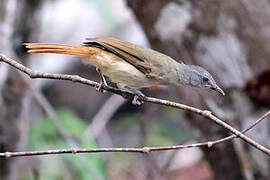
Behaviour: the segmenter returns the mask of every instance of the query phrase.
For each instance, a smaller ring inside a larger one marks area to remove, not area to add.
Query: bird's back
[[[160,76],[160,74],[168,73],[171,69],[175,67],[178,63],[170,57],[157,51],[127,42],[123,41],[113,38],[97,38],[93,39],[86,39],[89,40],[83,44],[90,46],[95,46],[111,52],[122,58],[134,66],[145,74],[150,77],[152,76],[155,77]]]

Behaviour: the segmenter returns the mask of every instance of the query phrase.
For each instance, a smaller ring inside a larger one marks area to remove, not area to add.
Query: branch
[[[152,151],[176,150],[187,148],[203,147],[207,147],[210,148],[220,143],[231,140],[232,139],[238,137],[235,135],[233,135],[219,140],[200,143],[191,144],[185,145],[172,146],[154,147],[133,148],[100,148],[82,149],[78,148],[66,149],[51,150],[39,151],[35,151],[15,152],[10,152],[0,153],[0,157],[5,157],[5,158],[21,156],[35,156],[39,155],[60,154],[65,154],[88,153],[109,152],[124,152],[145,153],[149,153]],[[246,129],[241,132],[244,133],[248,131],[254,127],[265,119],[270,115],[270,111],[266,113]]]
[[[118,109],[125,101],[124,99],[116,95],[111,95],[106,101],[98,111],[94,117],[90,122],[91,122],[89,126],[87,128],[82,134],[84,135],[82,136],[90,137],[90,136],[95,139],[96,138],[101,134],[105,127],[108,122],[114,114]]]
[[[184,110],[200,115],[213,121],[217,124],[228,130],[232,133],[259,150],[270,156],[270,149],[266,148],[248,137],[242,133],[215,116],[209,111],[205,110],[201,110],[193,107],[165,100],[150,97],[144,96],[146,97],[140,97],[139,100],[156,104],[159,104]],[[20,64],[13,60],[0,53],[0,61],[4,62],[25,73],[31,78],[38,78],[55,79],[76,82],[98,88],[99,83],[83,78],[77,75],[54,74],[37,72]],[[81,152],[79,153],[88,152],[141,152],[141,153],[153,151],[167,150],[183,148],[187,148],[191,146],[189,145],[185,145],[181,146],[160,147],[146,148],[113,148],[89,149],[75,149],[70,150],[66,149],[62,150],[56,150],[50,151],[52,154],[67,153],[74,153]],[[126,91],[107,86],[102,88],[109,92],[120,95],[125,98],[133,98],[134,95]],[[39,153],[35,155],[40,155],[49,151],[39,151],[41,152],[35,152],[33,153]],[[9,152],[8,155],[3,156],[9,156]],[[193,147],[194,145],[190,145]]]
[[[61,154],[65,154],[88,153],[109,152],[123,152],[144,153],[149,153],[153,151],[175,150],[183,149],[185,148],[206,147],[210,148],[220,143],[231,140],[232,139],[238,137],[235,135],[233,135],[219,140],[200,143],[197,143],[185,145],[168,146],[158,147],[153,147],[133,148],[96,148],[84,149],[80,148],[64,149],[53,150],[35,151],[15,152],[10,152],[0,153],[0,157],[5,157],[5,158],[21,156],[33,156],[40,155]],[[269,111],[257,120],[250,126],[246,129],[241,132],[244,133],[248,131],[254,127],[269,116],[270,115],[270,111]]]

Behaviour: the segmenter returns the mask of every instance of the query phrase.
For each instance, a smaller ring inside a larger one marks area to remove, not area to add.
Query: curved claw
[[[129,92],[130,92],[134,94],[134,97],[132,101],[132,104],[137,105],[141,105],[145,102],[141,100],[140,101],[139,97],[143,97],[145,96],[140,90],[136,89],[126,86],[123,88],[128,91]]]
[[[107,86],[107,85],[101,82],[101,84],[100,82],[97,88],[96,86],[96,91],[99,92],[103,93],[107,91],[102,88]]]
[[[132,104],[137,105],[142,105],[144,102],[145,101],[139,100],[139,97],[142,95],[137,95],[139,94],[135,95],[132,101]]]

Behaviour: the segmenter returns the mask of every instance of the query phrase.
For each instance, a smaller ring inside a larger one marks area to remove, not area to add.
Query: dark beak
[[[210,89],[214,90],[223,95],[224,97],[225,95],[225,94],[223,90],[218,86],[216,84],[216,87],[211,87]]]

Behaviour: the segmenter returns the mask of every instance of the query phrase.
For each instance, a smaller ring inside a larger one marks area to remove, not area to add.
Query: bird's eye
[[[203,82],[208,82],[210,80],[206,77],[203,77]]]

